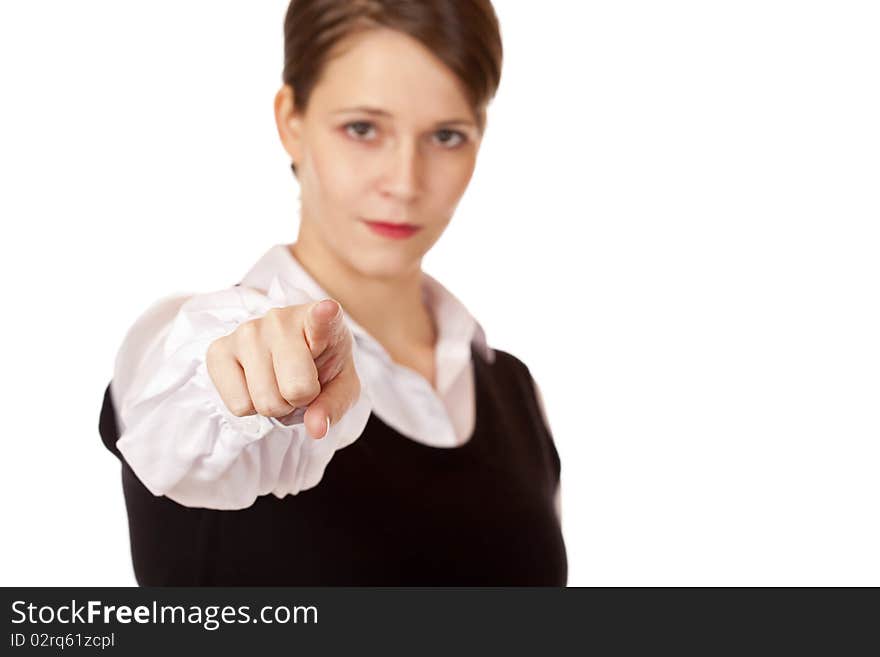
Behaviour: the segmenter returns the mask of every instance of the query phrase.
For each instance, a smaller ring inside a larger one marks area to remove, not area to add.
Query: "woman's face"
[[[420,267],[421,259],[444,231],[473,174],[481,138],[473,111],[455,74],[416,40],[397,31],[379,28],[353,35],[342,44],[342,53],[330,59],[312,92],[305,115],[298,113],[290,86],[284,85],[276,97],[275,108],[280,138],[296,166],[301,193],[301,223],[298,247],[320,246],[320,252],[331,253],[365,276],[394,277]],[[365,220],[412,224],[420,228],[408,237],[396,238],[376,233]]]

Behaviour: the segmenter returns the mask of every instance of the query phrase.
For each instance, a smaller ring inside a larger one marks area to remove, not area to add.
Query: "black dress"
[[[98,425],[104,445],[120,459],[135,576],[139,585],[164,586],[222,585],[233,586],[565,586],[567,579],[566,549],[553,503],[560,476],[560,461],[554,442],[542,419],[529,370],[518,358],[497,348],[495,362],[489,363],[472,347],[476,397],[476,421],[473,435],[463,446],[439,449],[402,436],[373,413],[359,439],[334,454],[317,486],[280,499],[271,493],[257,498],[252,506],[238,511],[185,507],[164,496],[154,496],[139,480],[115,446],[119,434],[108,384]]]

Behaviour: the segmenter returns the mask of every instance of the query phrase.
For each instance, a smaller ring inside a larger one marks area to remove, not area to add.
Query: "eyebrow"
[[[392,117],[393,115],[385,110],[369,106],[361,105],[337,110],[331,113],[335,115],[345,113],[362,112],[368,114],[377,116]],[[474,126],[475,124],[472,120],[457,118],[435,122],[438,125],[453,125],[457,124]]]

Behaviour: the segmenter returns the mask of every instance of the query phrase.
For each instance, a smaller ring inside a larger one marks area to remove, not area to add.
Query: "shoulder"
[[[497,380],[513,382],[521,393],[534,402],[536,406],[540,411],[545,423],[549,427],[549,423],[546,418],[545,404],[542,392],[538,383],[527,364],[521,359],[510,352],[498,349],[493,349],[495,356],[493,365],[488,366],[493,368],[493,373]]]
[[[535,435],[539,437],[535,444],[541,446],[539,449],[543,454],[555,481],[559,481],[561,465],[547,414],[542,392],[528,365],[520,358],[511,352],[499,349],[494,349],[496,356],[492,369],[492,384],[496,395],[514,408],[511,412],[522,413],[523,425],[535,428]]]
[[[525,362],[511,352],[501,349],[492,347],[491,351],[493,355],[492,359],[488,362],[490,367],[497,371],[517,375],[521,377],[531,378],[531,373]]]
[[[530,408],[539,402],[537,384],[527,364],[520,358],[509,351],[497,348],[492,348],[494,357],[490,362],[481,358],[481,365],[491,387],[495,390],[495,394],[518,400],[517,404],[524,404]]]

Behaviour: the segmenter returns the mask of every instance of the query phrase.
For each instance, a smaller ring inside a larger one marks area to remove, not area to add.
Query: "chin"
[[[353,255],[350,260],[355,269],[365,276],[375,278],[395,278],[411,272],[415,268],[419,268],[421,261],[421,254],[416,255],[404,249],[377,249],[364,249]]]

